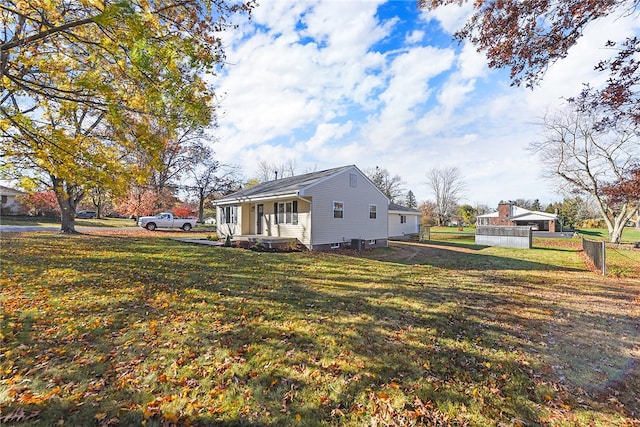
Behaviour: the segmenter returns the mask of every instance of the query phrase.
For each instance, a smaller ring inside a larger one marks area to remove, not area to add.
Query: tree
[[[283,178],[295,176],[296,174],[296,162],[292,160],[289,160],[280,164],[270,163],[263,160],[258,163],[257,178],[260,182],[265,182]]]
[[[636,216],[635,224],[637,229],[640,229],[640,167],[636,167],[630,171],[627,176],[620,179],[615,183],[609,184],[602,187],[603,194],[613,203],[625,203],[625,202],[636,205],[635,213],[631,214]]]
[[[466,185],[457,167],[448,167],[444,168],[436,168],[430,169],[427,173],[427,184],[435,198],[436,212],[435,212],[438,225],[445,225],[456,212],[458,202],[464,194],[466,190]]]
[[[176,217],[182,218],[186,218],[190,216],[194,210],[193,207],[185,204],[181,204],[174,206],[171,210],[173,215]]]
[[[640,162],[640,142],[635,124],[627,120],[616,121],[611,127],[603,128],[599,127],[603,111],[579,108],[572,105],[570,109],[558,111],[545,117],[542,124],[544,131],[543,139],[530,145],[530,149],[538,154],[543,164],[548,171],[547,176],[560,184],[560,188],[565,192],[592,196],[609,231],[611,242],[619,242],[624,225],[630,219],[637,208],[637,202],[628,198],[616,200],[606,196],[602,190],[613,181],[623,182],[633,169],[633,165]]]
[[[74,232],[75,209],[89,189],[96,187],[122,192],[131,180],[141,181],[148,171],[136,165],[135,158],[141,153],[155,161],[176,130],[187,123],[208,124],[212,119],[211,90],[201,74],[214,72],[224,59],[221,41],[215,34],[224,29],[229,15],[251,10],[252,3],[234,3],[223,0],[159,0],[152,3],[141,0],[127,0],[115,3],[50,1],[33,3],[7,0],[0,7],[0,17],[4,30],[0,36],[0,160],[2,169],[46,185],[55,192],[61,211],[62,232]]]
[[[192,124],[188,127],[178,130],[175,137],[167,140],[165,147],[160,153],[159,161],[146,157],[142,158],[138,162],[146,165],[150,172],[146,187],[155,193],[155,202],[153,207],[154,211],[165,209],[174,203],[184,177],[191,176],[191,172],[194,167],[200,165],[207,156],[211,155],[210,151],[204,144],[204,129],[198,124]]]
[[[411,209],[416,209],[417,207],[417,203],[416,198],[414,194],[410,189],[407,193],[406,197],[405,206]]]
[[[624,176],[619,178],[615,183],[604,185],[602,189],[603,194],[609,198],[612,202],[621,203],[627,202],[630,203],[640,203],[640,167],[634,167]]]
[[[365,173],[382,193],[393,203],[394,203],[401,198],[404,191],[404,183],[401,177],[398,175],[391,176],[387,169],[382,169],[377,167],[374,169],[369,169],[364,171]]]
[[[538,211],[542,211],[542,206],[539,200],[540,199],[536,199],[532,202],[531,206],[531,210]]]
[[[460,216],[465,224],[475,224],[475,218],[477,214],[475,208],[469,204],[466,204],[458,206],[457,211],[458,215]]]
[[[198,222],[204,222],[204,210],[207,199],[215,197],[217,195],[225,195],[241,188],[237,176],[237,167],[222,166],[213,157],[213,151],[207,147],[202,147],[202,149],[192,163],[188,166],[189,183],[185,185],[186,189],[195,193],[198,201]]]
[[[433,226],[436,222],[436,213],[437,207],[435,203],[431,201],[424,201],[418,206],[418,210],[422,213],[421,220],[421,224],[427,226]]]
[[[142,186],[131,186],[124,197],[118,198],[115,204],[116,212],[136,218],[140,216],[150,215],[156,212],[154,212],[157,199],[157,195],[151,190]]]
[[[560,202],[552,203],[547,207],[546,211],[550,213],[555,213],[559,215],[563,227],[573,228],[579,225],[586,220],[592,219],[598,215],[598,211],[594,212],[587,198],[585,198],[578,196],[574,196],[570,197],[566,197]]]
[[[476,46],[479,51],[485,52],[491,67],[510,69],[513,84],[534,87],[542,78],[550,65],[568,55],[570,48],[576,44],[589,24],[608,15],[639,15],[640,0],[623,0],[619,1],[603,0],[527,1],[503,0],[478,0],[473,3],[474,11],[461,30],[454,35],[457,40],[468,40]],[[640,37],[629,37],[624,40],[611,40],[603,47],[615,52],[612,57],[593,65],[595,69],[609,74],[606,86],[595,92],[595,100],[599,106],[606,108],[612,117],[618,118],[624,116],[640,124],[640,62],[636,60],[640,49]],[[418,6],[427,10],[450,4],[461,4],[461,0],[418,0]]]
[[[25,214],[33,216],[54,216],[59,217],[60,211],[55,194],[51,191],[46,191],[44,192],[34,192],[16,196],[16,198],[19,202],[21,209]]]

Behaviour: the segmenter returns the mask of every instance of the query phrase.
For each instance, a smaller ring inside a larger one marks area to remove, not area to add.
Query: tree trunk
[[[624,228],[626,224],[631,218],[635,211],[628,209],[626,202],[620,210],[617,216],[614,217],[612,222],[611,220],[606,221],[609,229],[610,237],[610,243],[621,243],[621,239]]]
[[[61,228],[60,232],[64,234],[71,234],[76,233],[75,226],[75,218],[77,205],[81,201],[84,194],[82,190],[77,186],[71,184],[52,176],[51,179],[53,184],[53,188],[61,210]]]
[[[199,206],[199,221],[200,223],[204,223],[204,217],[203,219],[204,213],[204,208],[205,198],[204,191],[205,189],[201,187],[202,188],[198,188]]]
[[[75,207],[71,207],[71,202],[70,204],[68,199],[67,201],[60,202],[61,214],[61,228],[60,232],[64,234],[72,234],[76,233],[75,226]]]

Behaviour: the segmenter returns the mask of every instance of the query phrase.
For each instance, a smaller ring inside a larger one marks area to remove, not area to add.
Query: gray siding
[[[345,242],[349,242],[353,239],[377,240],[386,242],[388,222],[388,200],[370,181],[355,168],[351,168],[310,187],[305,191],[304,198],[313,198],[311,224],[313,230],[312,241],[313,247]],[[338,201],[344,203],[343,218],[337,219],[333,217],[333,201]],[[372,203],[377,206],[376,219],[369,219],[369,207]],[[351,186],[350,174],[357,174],[357,184],[355,188]]]

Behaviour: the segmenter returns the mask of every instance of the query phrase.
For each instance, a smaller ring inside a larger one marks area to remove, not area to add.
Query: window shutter
[[[293,201],[292,204],[292,224],[297,225],[298,223],[298,203],[297,201]]]
[[[274,203],[274,223],[277,224],[278,224],[278,203]]]

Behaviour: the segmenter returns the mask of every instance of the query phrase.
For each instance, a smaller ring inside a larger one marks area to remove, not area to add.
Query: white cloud
[[[218,93],[225,93],[219,127],[214,133],[221,139],[214,147],[221,161],[243,165],[247,177],[251,176],[260,160],[276,163],[295,161],[301,171],[328,168],[346,164],[356,164],[363,169],[377,165],[401,176],[420,201],[430,197],[425,181],[425,173],[431,166],[458,166],[469,183],[468,201],[495,205],[500,199],[539,198],[544,204],[553,200],[553,191],[540,177],[540,167],[525,147],[537,137],[538,129],[534,124],[548,106],[558,105],[563,97],[575,95],[584,81],[593,79],[595,58],[610,54],[600,49],[608,38],[619,38],[638,31],[638,23],[626,18],[606,20],[589,29],[567,58],[550,68],[541,86],[534,91],[510,86],[507,72],[488,69],[486,58],[468,43],[442,48],[442,41],[461,26],[472,10],[472,2],[440,8],[434,12],[398,12],[401,16],[384,15],[381,11],[382,0],[308,0],[302,1],[268,0],[257,8],[251,21],[225,36],[229,64],[216,82]],[[448,34],[434,33],[430,22],[437,22]]]
[[[298,147],[310,152],[316,153],[326,144],[334,140],[339,139],[348,133],[353,129],[353,123],[349,121],[343,125],[336,123],[322,123],[317,126],[315,134],[305,143],[303,147]]]
[[[391,145],[397,144],[408,130],[412,128],[417,114],[414,108],[418,105],[428,101],[432,90],[429,85],[429,80],[447,70],[451,67],[455,57],[452,50],[429,47],[417,47],[409,50],[397,56],[391,63],[387,72],[389,79],[386,89],[377,98],[384,104],[379,114],[370,115],[368,127],[363,133],[366,139],[376,143],[376,148],[380,150],[386,149]]]
[[[406,35],[405,42],[409,44],[414,44],[422,42],[425,37],[425,32],[420,30],[415,30]]]
[[[461,29],[473,12],[473,2],[465,2],[460,5],[454,3],[438,7],[436,10],[424,10],[421,15],[421,18],[426,21],[435,20],[437,21],[445,32],[452,34]]]

